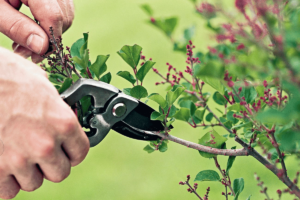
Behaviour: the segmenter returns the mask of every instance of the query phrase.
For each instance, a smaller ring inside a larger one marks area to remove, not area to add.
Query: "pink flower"
[[[268,85],[267,81],[265,79],[263,82],[263,86],[266,88]]]
[[[236,6],[239,11],[240,9],[240,12],[245,13],[245,7],[247,3],[247,1],[245,0],[236,0],[235,2],[235,6]]]
[[[231,80],[227,82],[227,83],[229,87],[233,87],[234,86],[234,82]]]
[[[236,49],[239,50],[246,48],[244,47],[246,46],[242,43],[238,45]]]

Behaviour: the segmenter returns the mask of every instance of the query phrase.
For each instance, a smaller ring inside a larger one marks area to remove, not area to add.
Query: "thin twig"
[[[203,200],[196,191],[189,183],[188,181],[184,182],[186,183],[194,194],[201,200]]]
[[[229,180],[228,182],[227,178],[225,174],[221,169],[219,164],[217,160],[217,159],[216,155],[214,158],[213,156],[215,163],[215,164],[218,169],[222,175],[225,182],[226,186],[228,186],[234,196],[236,195],[232,187],[231,188],[231,183],[229,183]]]

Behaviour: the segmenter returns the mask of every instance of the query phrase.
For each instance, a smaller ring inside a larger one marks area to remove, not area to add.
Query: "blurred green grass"
[[[165,200],[184,199],[197,199],[194,195],[186,192],[187,187],[178,185],[178,181],[184,181],[187,174],[191,174],[192,180],[199,171],[207,169],[215,169],[213,160],[203,159],[198,152],[174,143],[169,143],[169,150],[165,153],[156,153],[148,154],[142,150],[147,142],[132,140],[111,131],[101,144],[91,149],[86,159],[78,166],[73,168],[70,176],[61,183],[52,183],[46,180],[42,187],[34,192],[20,192],[15,199],[20,200],[46,200],[50,199],[63,200],[83,200],[87,199],[92,200],[100,199],[105,200],[146,200],[161,199]],[[131,45],[138,44],[143,47],[143,53],[147,58],[151,57],[157,62],[156,66],[162,73],[166,72],[165,62],[169,62],[177,68],[185,68],[185,56],[180,53],[173,52],[171,44],[163,34],[146,23],[147,17],[140,8],[141,4],[148,3],[154,8],[155,16],[176,16],[180,17],[179,24],[176,30],[176,38],[181,37],[183,29],[193,25],[197,25],[197,33],[194,42],[199,50],[205,50],[207,46],[214,44],[211,33],[205,29],[205,23],[194,11],[193,5],[187,0],[139,0],[87,1],[74,0],[75,4],[75,20],[71,28],[63,36],[64,45],[69,46],[78,39],[82,37],[83,32],[90,32],[89,47],[92,62],[100,54],[110,54],[111,56],[108,61],[108,69],[115,75],[119,70],[130,69],[116,53],[125,44]],[[238,157],[235,162],[231,171],[231,179],[245,177],[245,188],[239,199],[245,199],[252,193],[251,199],[263,199],[265,198],[260,192],[253,175],[256,171],[268,187],[268,191],[271,197],[276,199],[276,190],[286,188],[279,180],[263,166],[251,157]],[[173,135],[195,142],[208,130],[194,129],[181,122],[175,122]],[[203,196],[207,187],[211,186],[210,199],[224,199],[220,193],[225,190],[219,182],[204,182],[199,184],[199,193]],[[154,92],[165,93],[165,86],[156,87],[154,83],[161,80],[151,71],[145,81],[145,85],[148,89],[149,94]],[[130,87],[129,83],[114,75],[111,83],[119,88]],[[288,172],[290,176],[294,177],[297,167],[293,158],[287,160]],[[0,46],[10,49],[11,41],[0,34]],[[227,157],[218,157],[222,168],[226,168]],[[229,141],[227,147],[235,146],[235,142]],[[221,134],[225,134],[223,129],[215,128]],[[282,199],[294,199],[290,196],[285,195]],[[28,14],[28,9],[23,6],[22,11]],[[212,88],[206,87],[207,92]]]

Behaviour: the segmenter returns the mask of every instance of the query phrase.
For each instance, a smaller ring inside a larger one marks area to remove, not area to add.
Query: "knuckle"
[[[0,184],[0,198],[3,199],[12,199],[19,193],[20,189],[20,187],[16,185],[15,185],[11,187],[4,186],[4,192],[2,189]]]
[[[59,183],[66,179],[69,175],[70,174],[70,170],[71,169],[67,170],[58,174],[54,177],[49,180],[53,182],[55,183]]]
[[[47,139],[45,140],[38,145],[40,145],[37,151],[38,157],[43,158],[48,157],[52,155],[53,155],[53,154],[55,150],[55,141],[51,139]]]
[[[14,167],[21,168],[25,168],[27,164],[27,160],[22,156],[18,154],[16,154],[11,157],[11,161],[14,166]]]
[[[43,182],[43,178],[38,179],[40,180],[35,179],[34,183],[28,184],[24,187],[20,188],[24,191],[31,192],[39,188],[39,186],[40,188]]]
[[[67,135],[71,135],[76,131],[77,127],[77,121],[75,116],[72,112],[71,114],[67,114],[70,116],[66,116],[62,121],[62,124],[61,133]]]
[[[49,21],[53,22],[55,24],[62,22],[64,17],[63,16],[62,12],[53,12],[52,15],[50,15],[48,19],[49,19]]]
[[[0,194],[0,198],[5,199],[13,199],[15,196],[16,198],[16,196],[19,192],[20,188],[18,191],[11,191],[6,194],[5,193],[2,197]]]
[[[27,24],[23,22],[25,21],[24,20],[23,18],[19,18],[15,20],[10,26],[5,33],[6,35],[10,35],[9,36],[14,38],[15,37],[22,31],[23,31],[24,24]]]
[[[77,154],[75,158],[71,160],[71,166],[73,167],[81,163],[85,158],[89,151],[90,147],[90,145],[88,139],[86,138],[84,145],[83,145],[81,150],[80,153]]]

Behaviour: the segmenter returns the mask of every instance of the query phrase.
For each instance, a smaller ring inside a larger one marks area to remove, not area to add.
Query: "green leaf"
[[[85,42],[84,38],[80,38],[82,39],[77,40],[72,46],[70,50],[71,54],[72,57],[76,57],[75,56],[80,58],[81,57],[80,54],[80,50],[82,46],[83,46]]]
[[[187,108],[180,108],[175,114],[173,117],[176,119],[188,122],[189,118],[191,117],[190,114],[190,110]]]
[[[202,77],[202,79],[205,83],[209,85],[213,88],[215,89],[223,95],[224,95],[225,91],[225,87],[224,86],[221,82],[220,79],[207,76],[203,76],[205,77]]]
[[[254,87],[253,86],[249,86],[247,87],[242,87],[242,90],[239,95],[241,98],[244,97],[245,97],[245,101],[248,103],[250,103],[256,99],[257,95],[257,93]],[[237,83],[236,81],[234,88],[235,88],[237,92],[239,88],[238,84],[243,82],[238,81]]]
[[[190,100],[183,100],[182,102],[181,100],[179,104],[181,108],[182,107],[190,109],[190,116],[193,116],[194,115],[197,108],[196,107],[194,103]]]
[[[62,83],[60,82],[64,81],[65,77],[63,75],[57,74],[49,74],[49,80],[53,83],[61,85]]]
[[[108,73],[101,77],[100,80],[101,81],[109,84],[111,80],[112,77],[110,72],[108,72]]]
[[[205,65],[200,67],[200,68],[195,67],[194,75],[202,79],[205,77],[216,78],[223,78],[224,74],[224,69],[223,64],[219,61],[215,61],[209,60]]]
[[[216,103],[220,105],[224,105],[228,102],[227,101],[218,91],[214,93],[213,98]]]
[[[278,144],[279,142],[280,144],[280,148],[284,150],[285,151],[298,151],[300,148],[300,136],[299,132],[293,130],[287,129],[289,130],[284,131],[277,135]]]
[[[88,33],[83,33],[84,39],[84,44],[81,46],[80,51],[80,55],[82,58],[85,52],[86,49],[87,51],[88,43]]]
[[[81,57],[78,57],[76,56],[72,58],[75,63],[76,64],[78,64],[81,68],[81,72],[83,69],[85,73],[87,66],[88,68],[89,58],[88,50],[85,50],[82,56],[81,54]]]
[[[154,15],[153,14],[153,11],[151,7],[147,4],[143,4],[142,6],[141,4],[141,8],[150,16]]]
[[[151,24],[155,26],[161,30],[169,37],[171,36],[177,24],[178,19],[175,17],[170,17],[172,18],[160,19],[155,19],[155,22],[154,23],[150,21]]]
[[[165,108],[167,106],[167,102],[166,101],[160,94],[156,93],[153,93],[149,95],[148,98],[149,99],[156,102],[157,103],[163,108]]]
[[[249,195],[249,197],[245,200],[250,200],[250,197],[253,195]]]
[[[163,121],[165,120],[166,114],[162,114],[156,111],[153,111],[151,114],[150,119],[154,121],[157,120],[164,122]]]
[[[227,140],[225,137],[221,136],[214,130],[207,133],[200,139],[198,143],[202,145],[207,146],[214,148],[219,148],[219,150],[222,146]],[[208,153],[200,151],[199,150],[200,155],[206,158],[211,158],[215,156],[216,155]]]
[[[91,105],[91,96],[85,96],[80,100],[82,111],[82,115],[85,116],[89,109]]]
[[[132,96],[131,95],[130,93],[131,89],[132,88],[124,88],[123,91],[124,94]]]
[[[143,65],[138,71],[136,75],[136,76],[138,79],[138,81],[139,79],[142,83],[146,75],[153,66],[154,66],[155,62],[150,61],[146,61]]]
[[[240,195],[244,188],[244,179],[242,178],[238,178],[240,179],[235,179],[233,182],[233,189],[236,195],[234,199],[237,200],[239,195]]]
[[[122,47],[120,51],[117,52],[127,64],[128,64],[134,69],[136,68],[139,62],[140,58],[140,54],[142,50],[142,46],[141,48],[140,46],[135,44],[136,45],[130,46],[126,45]]]
[[[195,26],[191,26],[191,27],[184,30],[184,37],[186,41],[188,41],[192,39],[192,38],[195,34],[196,27]]]
[[[245,110],[244,106],[241,106],[240,103],[236,103],[228,107],[229,112],[230,111],[234,110],[239,112],[240,111],[245,111]]]
[[[80,71],[83,69],[85,69],[85,64],[83,60],[76,56],[72,58],[75,63],[76,64],[80,67]]]
[[[262,122],[267,123],[277,123],[284,124],[290,122],[292,115],[292,113],[290,113],[290,115],[286,112],[284,111],[286,110],[281,111],[271,108],[272,109],[267,109],[266,111],[258,113],[256,117],[256,119]]]
[[[233,111],[229,111],[229,113],[228,111],[226,116],[228,120],[229,120],[234,124],[238,123],[239,120],[237,118],[233,117],[234,112]]]
[[[66,78],[64,82],[59,90],[59,94],[63,93],[63,92],[69,88],[72,84],[72,79],[70,78]]]
[[[107,67],[106,62],[110,55],[98,55],[96,61],[89,67],[91,71],[93,71],[98,79],[99,79],[99,78],[107,69]]]
[[[230,170],[232,166],[234,161],[235,161],[236,156],[229,156],[227,163],[226,173],[228,176],[229,170]],[[236,149],[236,147],[232,147],[231,149]]]
[[[136,81],[135,77],[133,75],[132,76],[130,72],[126,71],[120,71],[116,74],[119,76],[129,81],[130,83],[134,84]]]
[[[213,118],[213,116],[214,118],[213,113],[209,113],[205,116],[207,117],[205,118],[207,122],[210,122]]]
[[[158,149],[159,149],[160,152],[166,152],[168,149],[167,142],[165,141],[163,141],[161,145],[160,145]]]
[[[169,106],[166,106],[163,110],[162,107],[159,106],[159,112],[164,113],[168,113],[169,112],[168,118],[169,116],[169,118],[174,116],[175,114],[179,109],[177,109],[173,104],[170,109],[169,111]]]
[[[138,85],[134,87],[133,87],[130,92],[131,96],[136,98],[139,99],[144,98],[148,96],[148,92],[147,91],[143,86]]]
[[[145,146],[143,150],[149,153],[152,153],[156,150],[154,148],[149,145]]]
[[[196,110],[194,116],[200,120],[201,121],[202,121],[205,113],[206,109],[202,109],[204,110]]]
[[[220,181],[220,177],[218,173],[216,171],[212,170],[203,170],[205,171],[200,171],[196,176],[195,180],[193,181]]]
[[[169,127],[174,121],[175,123],[175,118],[171,118],[166,124],[166,127]]]
[[[166,99],[169,106],[173,104],[180,95],[184,92],[185,88],[181,86],[177,85],[176,87],[174,86],[171,91],[168,91],[167,94]]]

